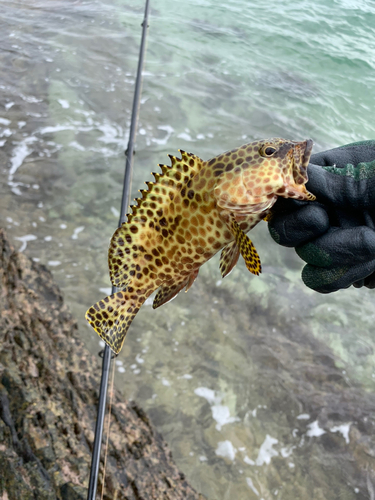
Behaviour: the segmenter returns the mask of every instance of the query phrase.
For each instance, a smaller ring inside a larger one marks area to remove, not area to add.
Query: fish
[[[179,150],[181,158],[169,155],[171,166],[159,165],[162,173],[153,173],[156,182],[145,182],[148,189],[140,191],[141,196],[131,208],[126,221],[115,232],[111,240],[108,253],[108,263],[111,282],[118,291],[92,305],[86,313],[86,320],[116,355],[121,351],[127,331],[140,308],[149,296],[158,289],[153,302],[153,309],[157,308],[172,300],[183,288],[188,291],[196,279],[201,266],[221,250],[219,267],[223,278],[233,270],[241,254],[249,271],[256,276],[261,273],[261,262],[255,247],[246,233],[262,220],[267,218],[278,197],[312,201],[316,198],[306,190],[307,168],[312,149],[313,141],[309,139],[299,142],[278,138],[272,138],[246,144],[204,161],[196,155]]]

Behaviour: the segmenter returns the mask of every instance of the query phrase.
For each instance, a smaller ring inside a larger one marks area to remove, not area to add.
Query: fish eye
[[[276,152],[276,148],[272,147],[266,147],[264,150],[264,154],[267,156],[271,156]]]

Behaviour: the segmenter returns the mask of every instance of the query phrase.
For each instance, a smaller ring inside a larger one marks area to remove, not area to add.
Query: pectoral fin
[[[251,273],[257,275],[261,274],[261,264],[259,256],[253,244],[249,238],[241,229],[236,221],[233,216],[231,223],[231,229],[240,252],[245,261],[246,266]]]
[[[272,219],[273,215],[272,211],[271,209],[263,219],[263,221],[268,222]]]
[[[227,276],[233,269],[237,263],[240,253],[236,240],[224,247],[221,253],[220,260],[220,264],[219,266],[221,274],[223,278]]]

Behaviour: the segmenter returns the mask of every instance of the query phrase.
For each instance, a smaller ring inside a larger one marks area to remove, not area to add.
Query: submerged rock
[[[77,325],[63,302],[62,296],[49,271],[43,266],[14,251],[8,242],[4,231],[0,229],[0,336],[1,340],[0,369],[0,498],[9,500],[48,499],[86,499],[94,433],[101,368],[100,359],[90,355],[79,339]],[[108,451],[105,475],[104,499],[157,499],[170,500],[180,499],[203,500],[203,496],[194,491],[174,464],[167,445],[153,427],[144,411],[133,402],[125,402],[115,390],[113,397]],[[102,491],[104,450],[103,449],[98,491]]]

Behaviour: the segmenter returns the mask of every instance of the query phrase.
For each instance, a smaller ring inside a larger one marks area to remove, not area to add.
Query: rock
[[[0,498],[10,500],[46,499],[79,500],[86,498],[94,434],[101,369],[100,359],[90,355],[79,338],[77,324],[64,304],[62,296],[49,271],[43,266],[14,251],[0,228],[0,335],[1,341],[0,364]],[[203,500],[203,496],[195,492],[173,462],[170,451],[160,434],[156,432],[143,410],[134,402],[126,402],[114,391],[111,416],[109,443],[106,465],[104,499],[128,500],[175,499]],[[104,453],[102,449],[98,491],[102,489]]]

